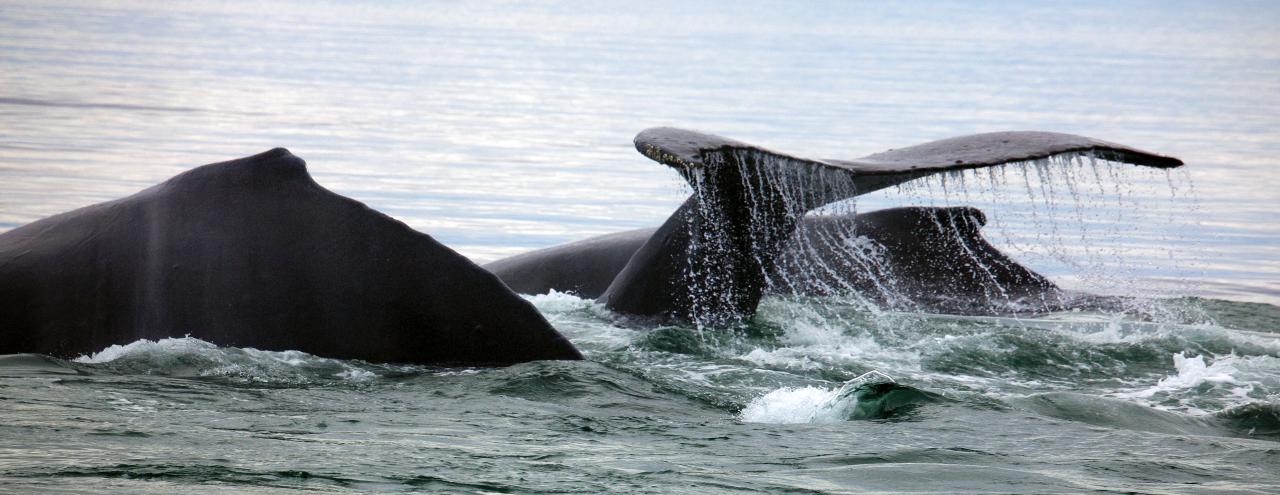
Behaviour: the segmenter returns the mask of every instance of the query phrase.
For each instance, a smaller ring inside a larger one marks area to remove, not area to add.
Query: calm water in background
[[[1275,486],[1274,428],[1280,366],[1276,304],[1280,304],[1280,193],[1280,7],[1272,3],[845,3],[570,3],[540,6],[501,2],[455,4],[224,2],[205,5],[0,3],[0,231],[69,209],[130,194],[193,166],[285,146],[306,160],[319,183],[388,213],[480,262],[601,233],[659,224],[687,195],[676,175],[635,153],[630,140],[642,128],[667,124],[704,130],[806,156],[846,158],[943,137],[1009,129],[1053,130],[1097,137],[1181,157],[1189,166],[1168,176],[1128,170],[1122,181],[1079,180],[1090,195],[1015,190],[995,195],[933,183],[863,197],[859,209],[918,203],[978,204],[991,215],[990,239],[1064,283],[1132,295],[1185,295],[1264,304],[1201,301],[1208,309],[1161,311],[1153,323],[1082,314],[1018,323],[893,315],[858,323],[777,302],[742,340],[689,342],[677,328],[647,333],[616,327],[597,307],[565,295],[535,301],[592,361],[463,372],[328,362],[318,358],[214,348],[182,340],[116,351],[95,364],[17,360],[4,364],[0,474],[17,485],[50,489],[98,484],[127,489],[384,489],[647,491],[968,487],[975,490],[1173,489],[1179,483],[1218,483],[1220,489]],[[839,383],[874,367],[935,398],[906,421],[777,426],[832,418]],[[908,472],[945,485],[911,484]]]
[[[1280,225],[1270,216],[1280,205],[1272,186],[1280,172],[1280,38],[1274,28],[1280,9],[1270,3],[1126,4],[1076,2],[1036,5],[942,2],[923,6],[843,3],[799,8],[770,3],[626,5],[595,3],[538,6],[470,2],[464,5],[226,3],[182,7],[114,2],[109,5],[5,4],[0,15],[0,228],[9,228],[71,208],[126,195],[190,167],[284,146],[306,159],[320,183],[387,212],[479,261],[601,233],[660,223],[685,196],[676,175],[636,154],[630,140],[640,129],[660,125],[691,127],[813,157],[851,157],[953,135],[1009,129],[1053,130],[1093,136],[1182,157],[1197,201],[1176,201],[1183,238],[1204,241],[1177,251],[1179,262],[1198,262],[1196,292],[1273,303],[1280,301]],[[864,200],[866,208],[900,201],[891,193]]]

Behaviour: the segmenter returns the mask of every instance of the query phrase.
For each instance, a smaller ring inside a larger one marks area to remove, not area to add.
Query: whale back
[[[282,148],[251,157],[199,167],[129,197],[61,214],[0,234],[0,353],[33,352],[69,357],[140,339],[191,336],[221,345],[276,350],[298,350],[327,357],[437,364],[504,364],[541,359],[573,359],[581,356],[529,303],[513,293],[497,278],[431,238],[360,203],[324,189],[308,175],[304,161]]]
[[[967,207],[901,207],[850,215],[807,216],[784,248],[768,278],[767,294],[814,296],[839,296],[853,293],[885,308],[952,314],[998,314],[1059,309],[1065,296],[1050,280],[1010,258],[986,241],[979,231],[987,220],[979,209]],[[519,293],[542,294],[553,290],[590,298],[599,298],[626,264],[657,229],[646,228],[599,236],[517,255],[484,265]],[[855,256],[846,246],[858,240],[877,247],[875,255]]]
[[[1063,292],[1049,279],[1020,264],[990,244],[980,233],[987,220],[982,211],[971,207],[898,207],[853,215],[825,215],[808,217],[790,246],[783,253],[770,280],[770,292],[794,295],[841,295],[851,291],[884,308],[947,314],[1000,314],[1057,310],[1066,302]]]
[[[646,228],[603,235],[520,254],[486,264],[482,267],[495,274],[513,290],[523,294],[544,294],[553,290],[593,299],[598,297],[605,291],[616,276],[625,266],[636,251],[654,232],[656,228]]]

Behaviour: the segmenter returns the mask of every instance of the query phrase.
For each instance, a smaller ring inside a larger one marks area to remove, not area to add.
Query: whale
[[[752,317],[762,297],[770,290],[801,292],[815,288],[854,287],[889,279],[895,289],[878,294],[896,304],[955,312],[993,312],[994,303],[1033,303],[1031,307],[1050,308],[1063,301],[1063,293],[1052,282],[999,252],[977,233],[986,218],[977,209],[906,208],[833,219],[806,219],[807,213],[819,207],[934,174],[1027,162],[1065,155],[1080,155],[1139,166],[1171,169],[1184,165],[1180,159],[1089,137],[1044,131],[1007,131],[960,136],[882,152],[850,160],[804,158],[712,134],[664,126],[639,132],[633,143],[641,154],[678,172],[694,191],[660,227],[607,235],[492,262],[484,266],[521,292],[569,291],[592,297],[617,313],[661,321],[684,321],[704,325],[731,324]],[[830,248],[834,230],[851,228],[877,242],[886,254],[887,263],[871,268]]]
[[[967,315],[999,315],[1013,313],[1039,313],[1060,310],[1081,299],[1075,294],[1062,289],[1045,276],[1021,264],[989,243],[981,233],[988,220],[981,210],[971,207],[913,207],[883,209],[849,216],[829,216],[805,217],[802,229],[783,252],[770,279],[770,294],[811,296],[856,295],[883,308],[904,311]]]
[[[988,220],[981,210],[970,207],[900,207],[850,215],[806,216],[793,238],[786,243],[768,278],[765,295],[833,296],[852,292],[879,306],[898,310],[967,315],[993,315],[1014,312],[1045,312],[1060,310],[1077,299],[1042,275],[1022,265],[989,243],[979,232]],[[599,298],[639,249],[657,231],[656,227],[613,233],[523,253],[481,265],[521,294],[543,294],[555,291],[590,299]],[[847,242],[860,241],[878,247],[878,257],[850,257]]]
[[[479,266],[430,237],[364,205],[323,188],[308,174],[305,161],[282,148],[240,159],[197,167],[131,196],[70,211],[0,233],[0,354],[35,353],[68,358],[139,340],[189,336],[224,346],[301,351],[332,358],[454,366],[500,366],[529,361],[582,359],[582,354],[516,291],[568,290],[591,295],[614,312],[641,320],[679,321],[705,325],[734,324],[752,316],[766,291],[802,291],[894,281],[900,290],[882,292],[925,308],[961,300],[1050,300],[1057,290],[1050,281],[1001,254],[977,234],[986,218],[974,208],[907,208],[825,218],[805,218],[814,208],[936,173],[1028,161],[1072,152],[1135,165],[1165,168],[1182,166],[1178,159],[1086,137],[1046,132],[1008,132],[963,136],[848,160],[810,160],[710,134],[673,128],[654,128],[639,133],[633,142],[642,154],[677,171],[695,191],[660,227],[605,236]],[[879,264],[850,261],[831,240],[848,238],[850,228],[882,249]]]
[[[33,353],[69,358],[140,340],[190,336],[220,345],[282,351],[295,350],[332,358],[455,366],[504,365],[528,361],[582,359],[581,353],[532,306],[489,272],[425,234],[356,201],[324,189],[308,174],[305,162],[282,147],[249,157],[197,167],[131,196],[49,217],[0,234],[0,354]]]

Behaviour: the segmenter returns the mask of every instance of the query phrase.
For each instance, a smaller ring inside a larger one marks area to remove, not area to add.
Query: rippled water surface
[[[226,348],[187,338],[123,344],[71,362],[30,355],[0,357],[0,491],[27,492],[699,492],[1010,491],[1267,492],[1280,486],[1280,222],[1276,222],[1280,165],[1280,8],[1270,3],[965,2],[788,4],[760,2],[531,5],[501,2],[447,4],[236,2],[196,4],[0,2],[0,231],[77,207],[130,194],[190,167],[285,146],[304,159],[321,185],[368,203],[481,262],[593,235],[659,224],[689,193],[675,174],[635,153],[630,138],[647,126],[693,127],[804,156],[846,158],[964,133],[1019,129],[1077,133],[1177,156],[1188,166],[1170,173],[1059,162],[923,180],[860,198],[858,211],[898,205],[973,205],[987,212],[986,236],[1000,248],[1068,287],[1134,298],[1124,312],[1068,312],[1020,318],[958,317],[888,312],[841,300],[767,299],[755,321],[736,329],[635,328],[591,302],[565,294],[528,296],[589,358],[581,363],[532,363],[501,369],[448,369],[338,361],[298,353]]]

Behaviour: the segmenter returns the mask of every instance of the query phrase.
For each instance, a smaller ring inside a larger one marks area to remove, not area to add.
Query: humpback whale
[[[898,309],[953,314],[999,314],[1011,311],[1045,311],[1059,309],[1071,299],[1049,279],[1018,263],[987,242],[978,231],[987,221],[981,210],[969,207],[898,207],[853,215],[807,216],[793,238],[786,243],[768,279],[767,294],[828,295],[847,288],[881,305]],[[592,299],[600,297],[639,248],[657,231],[655,227],[608,234],[528,252],[481,265],[521,294],[541,294],[554,290]],[[881,257],[873,264],[861,259],[848,260],[850,232],[879,247]]]
[[[872,212],[845,218],[805,219],[813,208],[935,173],[1031,160],[1066,153],[1086,153],[1110,160],[1154,167],[1180,167],[1180,160],[1090,138],[1044,132],[1005,132],[953,138],[849,160],[804,159],[713,135],[671,128],[641,131],[634,143],[642,154],[677,170],[695,191],[659,228],[611,235],[496,262],[483,269],[428,236],[357,202],[324,189],[308,175],[304,161],[281,148],[250,157],[198,167],[134,195],[42,219],[0,235],[0,354],[30,352],[69,357],[132,341],[188,335],[220,345],[301,351],[334,358],[451,365],[504,365],[533,360],[579,359],[583,356],[528,303],[510,289],[539,293],[551,288],[594,295],[610,309],[627,315],[713,324],[750,318],[766,290],[804,290],[811,285],[864,284],[877,274],[849,263],[846,270],[816,271],[808,268],[840,256],[820,249],[787,250],[798,243],[814,245],[849,223],[887,250],[885,270],[927,308],[931,295],[954,301],[997,291],[1006,300],[1056,293],[1052,283],[1009,259],[981,238],[982,213],[972,208],[907,208]]]
[[[633,142],[640,153],[679,172],[695,191],[659,228],[618,233],[488,263],[487,267],[518,291],[568,290],[595,297],[613,311],[638,316],[714,324],[750,318],[766,290],[865,284],[870,276],[863,267],[820,273],[805,269],[815,261],[825,262],[838,254],[829,251],[787,249],[799,243],[811,245],[841,221],[804,218],[814,208],[941,172],[987,167],[1077,153],[1122,163],[1161,168],[1181,167],[1181,160],[1106,141],[1062,133],[1023,131],[987,133],[945,139],[844,161],[802,158],[714,135],[674,128],[654,128],[640,132]],[[1059,289],[1042,276],[1017,264],[983,240],[977,231],[986,220],[977,209],[908,208],[869,213],[845,220],[886,248],[889,278],[900,282],[911,303],[924,308],[963,312],[991,311],[986,301],[1020,302],[1032,300],[1047,308],[1062,298]],[[979,301],[965,309],[964,301]]]
[[[187,335],[220,345],[275,350],[297,350],[329,357],[372,361],[457,365],[503,365],[533,360],[580,359],[581,355],[531,304],[509,290],[499,279],[435,240],[356,201],[328,191],[310,178],[303,160],[280,148],[250,157],[198,167],[131,196],[53,216],[0,234],[0,354],[35,352],[66,358],[97,351],[114,344]]]

